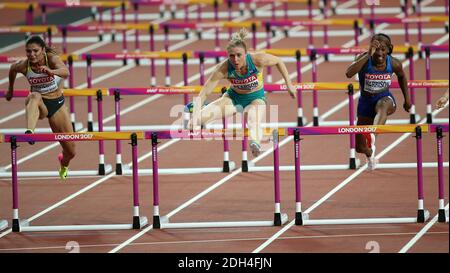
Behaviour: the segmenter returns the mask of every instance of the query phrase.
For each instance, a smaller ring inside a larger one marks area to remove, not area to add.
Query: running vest
[[[263,76],[262,71],[259,71],[254,64],[250,55],[251,54],[247,54],[246,57],[247,69],[247,73],[244,75],[239,75],[236,71],[232,64],[228,60],[228,69],[227,78],[231,84],[231,88],[238,91],[251,92],[263,89],[264,85],[263,80]]]
[[[372,63],[372,58],[369,58],[367,65],[358,73],[360,86],[360,91],[365,91],[369,93],[374,94],[380,93],[384,91],[388,91],[390,86],[393,74],[391,63],[391,56],[387,54],[386,61],[386,67],[384,71],[377,71],[374,67]]]
[[[32,70],[30,66],[29,62],[27,62],[27,68],[26,77],[31,87],[31,92],[37,92],[41,94],[44,94],[56,91],[61,80],[61,77],[57,76],[58,75],[50,76],[45,73],[37,73]],[[48,62],[47,55],[46,53],[45,56],[46,66],[48,66]]]

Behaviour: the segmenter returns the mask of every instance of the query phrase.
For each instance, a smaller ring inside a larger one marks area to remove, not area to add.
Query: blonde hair
[[[227,46],[227,51],[230,51],[232,48],[237,47],[241,47],[245,49],[246,52],[247,50],[245,40],[248,34],[248,33],[247,29],[243,28],[242,28],[237,32],[233,33],[229,42]]]

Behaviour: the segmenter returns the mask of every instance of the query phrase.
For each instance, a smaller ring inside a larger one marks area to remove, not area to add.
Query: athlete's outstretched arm
[[[284,79],[288,89],[288,91],[291,97],[294,98],[296,97],[296,89],[292,84],[290,80],[288,71],[285,64],[284,63],[279,57],[269,54],[265,53],[255,53],[254,56],[254,61],[256,66],[261,67],[272,66],[276,66],[279,71]]]
[[[376,50],[380,45],[379,41],[375,40],[373,41],[372,41],[367,52],[365,52],[357,56],[355,60],[347,69],[346,74],[347,78],[351,78],[363,68],[371,57],[372,57]]]
[[[198,109],[195,107],[199,107],[198,110],[200,110],[206,99],[209,94],[211,94],[219,82],[221,80],[226,78],[226,73],[224,70],[224,66],[226,69],[226,62],[221,62],[223,63],[218,64],[215,69],[209,77],[202,88],[197,98],[194,98],[194,110]]]
[[[369,55],[368,52],[366,52],[361,54],[360,54],[352,64],[347,68],[346,72],[346,76],[347,78],[351,78],[363,68],[367,63],[369,59]]]
[[[13,96],[14,86],[15,80],[18,72],[20,71],[21,61],[17,61],[19,62],[14,63],[10,66],[9,73],[9,83],[8,90],[5,96],[6,100],[9,101],[11,100]]]
[[[49,55],[49,66],[51,66],[52,67],[43,66],[39,67],[39,72],[44,73],[46,73],[51,76],[56,75],[62,78],[66,79],[69,75],[70,74],[68,69],[64,63],[63,63],[58,55],[53,55],[50,57]]]
[[[406,112],[409,112],[411,105],[410,97],[409,95],[407,83],[407,79],[400,61],[393,57],[391,59],[391,63],[393,70],[397,77],[402,93],[403,93],[404,101],[403,107]]]

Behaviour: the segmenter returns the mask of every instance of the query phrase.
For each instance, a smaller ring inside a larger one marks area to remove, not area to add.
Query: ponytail
[[[248,34],[248,33],[247,29],[243,28],[242,28],[237,32],[233,33],[231,38],[227,46],[227,51],[228,51],[235,47],[240,47],[244,48],[245,51],[247,51],[245,40]]]

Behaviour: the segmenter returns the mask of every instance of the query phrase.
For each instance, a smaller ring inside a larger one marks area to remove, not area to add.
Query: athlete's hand
[[[7,101],[11,101],[11,100],[13,96],[13,91],[10,89],[6,92],[5,97]]]
[[[369,51],[368,52],[371,58],[373,56],[376,51],[381,45],[379,41],[377,40],[373,40],[370,45],[369,47]]]
[[[412,105],[410,101],[411,100],[405,100],[404,104],[403,105],[404,110],[407,112],[409,112]]]
[[[437,100],[435,105],[436,109],[438,109],[443,108],[449,99],[447,98],[449,97],[444,96],[442,97]]]
[[[50,68],[46,66],[40,66],[38,69],[39,73],[45,73],[49,75],[49,76],[53,76],[54,74],[52,70]]]
[[[290,83],[289,83],[287,87],[288,89],[289,94],[294,100],[296,97],[296,95],[297,91],[295,87]]]

